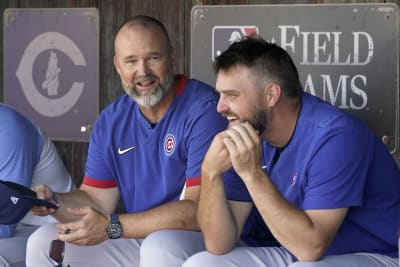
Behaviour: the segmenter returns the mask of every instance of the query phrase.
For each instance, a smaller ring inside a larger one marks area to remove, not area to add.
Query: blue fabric
[[[42,140],[38,129],[27,119],[10,107],[0,103],[0,180],[11,181],[25,186],[30,187],[32,175],[36,165],[39,161],[42,147]],[[16,226],[8,226],[0,225],[0,233],[2,238],[11,236]]]
[[[13,234],[17,226],[17,224],[14,224],[10,225],[0,225],[0,238],[4,238],[11,237]]]
[[[175,96],[173,102],[161,120],[153,127],[142,115],[136,103],[126,95],[122,96],[103,111],[96,122],[92,134],[90,142],[85,176],[97,181],[89,185],[99,187],[113,185],[108,181],[116,181],[119,189],[127,212],[138,212],[150,209],[161,204],[177,200],[187,180],[200,177],[201,162],[215,134],[226,128],[227,122],[216,110],[218,96],[214,89],[204,84],[194,80],[188,80],[182,93]],[[123,155],[117,153],[119,148],[127,148],[136,147]]]
[[[363,122],[307,93],[303,93],[302,100],[302,106],[294,134],[290,142],[282,151],[278,160],[275,164],[270,164],[277,149],[263,141],[263,164],[272,181],[281,194],[293,205],[301,210],[322,209],[330,209],[348,207],[349,211],[344,221],[326,254],[330,255],[361,252],[372,252],[384,254],[394,257],[398,257],[396,231],[400,223],[400,171],[391,155],[383,144]],[[252,200],[243,183],[232,169],[224,175],[228,199],[246,201]],[[266,241],[251,235],[251,232],[269,231],[259,215],[255,210],[244,227],[243,239],[255,245],[264,245]]]

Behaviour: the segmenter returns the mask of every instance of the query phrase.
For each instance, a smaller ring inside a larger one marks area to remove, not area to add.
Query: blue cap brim
[[[19,222],[34,206],[44,206],[50,208],[58,209],[57,205],[51,202],[37,198],[35,192],[25,186],[8,181],[4,181],[0,180],[0,224],[15,224]]]

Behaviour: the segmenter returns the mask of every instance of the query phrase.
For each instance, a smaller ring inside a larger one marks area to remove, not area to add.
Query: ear
[[[170,53],[170,61],[172,65],[173,66],[175,67],[177,63],[176,51],[175,48],[172,47]]]
[[[275,83],[268,83],[265,88],[264,91],[265,97],[266,95],[265,100],[268,107],[272,107],[276,105],[276,104],[279,100],[281,95],[281,89],[279,84]]]
[[[113,60],[114,66],[119,75],[121,75],[121,73],[119,65],[119,61],[117,57],[115,56],[117,55],[114,55]]]

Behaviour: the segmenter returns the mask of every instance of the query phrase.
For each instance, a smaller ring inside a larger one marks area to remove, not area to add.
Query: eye
[[[128,65],[135,65],[137,61],[138,60],[133,59],[129,59],[125,61],[125,64]]]
[[[157,61],[161,58],[158,56],[150,56],[148,59],[148,61],[152,62]]]
[[[239,98],[239,94],[231,92],[226,94],[226,98],[230,99],[228,100],[233,100],[237,98],[238,96]]]

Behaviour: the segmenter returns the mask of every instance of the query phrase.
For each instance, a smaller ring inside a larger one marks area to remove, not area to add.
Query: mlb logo
[[[259,35],[259,31],[257,26],[214,26],[212,32],[212,61],[225,50],[233,43],[238,41],[244,38],[249,36],[250,37]]]

